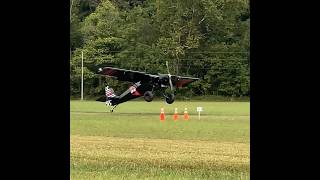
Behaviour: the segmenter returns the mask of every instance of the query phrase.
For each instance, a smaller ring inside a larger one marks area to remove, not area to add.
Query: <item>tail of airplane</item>
[[[113,89],[111,87],[110,89],[108,85],[105,89],[105,94],[107,98],[107,99],[111,99],[111,98],[116,96]]]
[[[108,87],[110,86],[106,86],[105,89],[106,101],[106,105],[111,106],[112,106],[116,105],[116,101],[118,98],[119,97],[115,94],[113,89],[111,88]]]

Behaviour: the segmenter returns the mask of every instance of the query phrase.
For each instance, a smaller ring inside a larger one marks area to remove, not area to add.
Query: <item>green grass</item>
[[[114,113],[109,113],[104,103],[92,101],[71,101],[71,179],[249,179],[249,151],[250,139],[249,110],[250,102],[175,102],[170,106],[161,101],[154,101],[149,103],[142,101],[133,101],[122,104],[116,108]],[[165,108],[166,118],[165,122],[160,122],[159,115],[161,106]],[[176,123],[171,119],[176,106],[179,111],[180,118]],[[182,113],[187,106],[190,117],[190,121],[184,121]],[[202,106],[204,110],[199,121],[196,106]]]

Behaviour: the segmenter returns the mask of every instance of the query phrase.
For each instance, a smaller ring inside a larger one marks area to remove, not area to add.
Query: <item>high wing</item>
[[[140,81],[144,82],[149,81],[154,77],[159,77],[159,76],[148,74],[144,72],[136,71],[129,70],[116,68],[110,67],[103,67],[105,68],[100,68],[98,72],[99,74],[114,78],[115,79],[121,81],[137,82]]]
[[[188,77],[178,76],[172,75],[171,78],[173,86],[177,87],[175,88],[180,88],[185,87],[189,84],[195,81],[199,80],[199,78]]]
[[[171,79],[173,86],[173,87],[178,88],[186,87],[189,84],[195,81],[199,80],[199,78],[188,77],[173,75],[171,75]],[[169,78],[168,74],[158,74],[160,75],[160,79],[162,79],[161,83],[164,85],[169,86],[170,86],[169,82]]]
[[[170,86],[169,82],[169,78],[168,74],[160,74],[156,75],[150,74],[144,72],[129,70],[117,68],[109,67],[103,67],[105,68],[100,68],[98,72],[99,74],[114,78],[115,79],[121,81],[135,82],[134,83],[141,81],[141,83],[148,83],[161,85],[166,86]],[[181,88],[184,87],[193,82],[199,80],[199,78],[187,77],[172,75],[171,78],[173,86],[177,88]]]

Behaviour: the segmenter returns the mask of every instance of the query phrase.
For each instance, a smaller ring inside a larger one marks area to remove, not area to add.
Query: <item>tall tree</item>
[[[94,73],[98,66],[111,65],[123,68],[146,71],[152,73],[166,73],[165,61],[169,61],[171,74],[176,74],[200,77],[202,80],[191,85],[188,91],[178,91],[185,95],[208,95],[241,96],[250,94],[250,74],[249,70],[250,46],[250,14],[248,0],[201,0],[197,1],[189,0],[152,0],[148,1],[102,0],[99,4],[88,16],[84,17],[81,29],[82,45],[74,49],[71,61],[72,77],[74,82],[79,76],[78,64],[82,50],[85,55],[86,74],[87,92],[93,95],[102,91],[104,83]],[[125,89],[125,85],[115,81],[107,81],[114,86]],[[72,85],[75,94],[77,85]]]

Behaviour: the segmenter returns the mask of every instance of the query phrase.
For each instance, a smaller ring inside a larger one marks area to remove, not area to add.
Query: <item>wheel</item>
[[[166,96],[166,101],[168,104],[172,104],[174,102],[175,98],[174,94],[168,94],[167,98]]]
[[[145,101],[150,102],[152,101],[154,96],[152,92],[151,91],[147,91],[144,93],[144,97]]]

